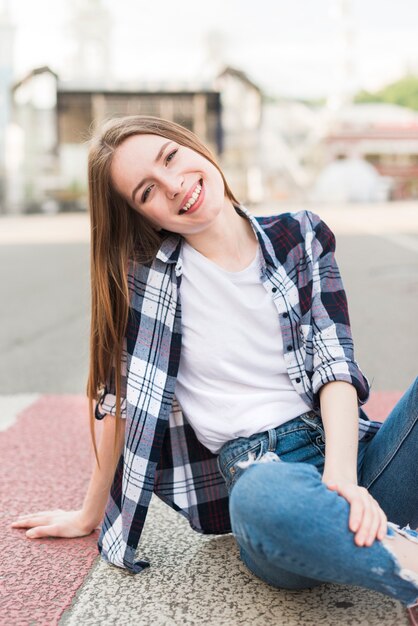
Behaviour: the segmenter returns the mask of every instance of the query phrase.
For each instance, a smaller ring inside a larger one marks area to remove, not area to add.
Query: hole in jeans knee
[[[388,531],[387,535],[382,541],[383,546],[391,556],[395,564],[396,574],[405,581],[412,583],[415,587],[418,595],[418,532],[413,530],[408,527],[402,528],[395,524],[388,522]],[[416,549],[411,554],[411,546],[408,545],[408,541],[416,544]]]

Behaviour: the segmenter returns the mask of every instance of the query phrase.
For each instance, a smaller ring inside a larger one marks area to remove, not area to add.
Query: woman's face
[[[224,184],[220,172],[212,163],[195,151],[158,135],[146,134],[129,137],[115,151],[111,167],[111,175],[112,183],[116,191],[125,198],[132,207],[151,222],[156,229],[164,229],[184,235],[199,233],[210,225],[226,204],[232,204],[225,196]]]

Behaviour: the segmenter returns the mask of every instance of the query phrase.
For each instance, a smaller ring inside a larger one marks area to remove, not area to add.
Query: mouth
[[[199,179],[198,183],[194,187],[187,195],[185,199],[186,199],[179,211],[179,215],[193,212],[201,205],[204,195],[203,183],[203,179]]]

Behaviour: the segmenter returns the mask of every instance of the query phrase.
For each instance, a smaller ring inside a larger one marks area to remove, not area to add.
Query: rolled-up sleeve
[[[116,384],[115,377],[116,367],[114,363],[109,377],[101,394],[97,401],[95,408],[95,418],[99,420],[103,419],[108,414],[116,416]],[[123,344],[122,356],[120,365],[121,375],[121,398],[120,405],[122,418],[126,418],[126,391],[127,369],[127,360],[126,339],[125,337]]]
[[[360,369],[354,357],[354,348],[350,324],[347,300],[340,273],[335,257],[335,237],[331,230],[318,216],[311,214],[313,222],[312,252],[313,266],[313,288],[312,311],[313,343],[313,366],[312,387],[314,395],[314,405],[319,406],[319,390],[324,384],[334,381],[344,381],[350,383],[356,388],[359,406],[363,404],[368,400],[370,389],[369,382]]]

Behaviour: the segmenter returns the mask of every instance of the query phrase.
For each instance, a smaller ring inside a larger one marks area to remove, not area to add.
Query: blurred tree
[[[418,76],[412,75],[407,75],[401,79],[388,85],[382,89],[373,93],[366,91],[362,91],[357,94],[354,101],[360,103],[377,102],[395,104],[407,107],[411,109],[418,110]]]

